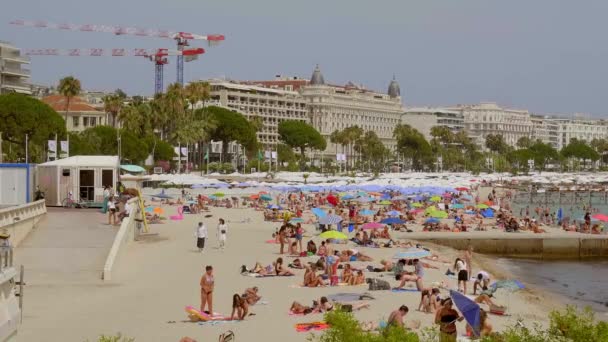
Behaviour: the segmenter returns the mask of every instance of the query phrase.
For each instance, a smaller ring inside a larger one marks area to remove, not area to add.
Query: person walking
[[[203,253],[205,244],[205,240],[207,236],[207,229],[203,222],[199,222],[195,232],[195,236],[197,237],[197,246],[198,248],[200,253]]]
[[[116,225],[117,223],[117,218],[116,213],[117,211],[116,204],[115,200],[113,196],[110,196],[108,200],[108,224],[111,225]]]
[[[219,248],[223,250],[225,246],[227,235],[228,226],[226,224],[224,219],[220,217],[219,222],[219,223],[217,227],[217,235],[219,244]]]

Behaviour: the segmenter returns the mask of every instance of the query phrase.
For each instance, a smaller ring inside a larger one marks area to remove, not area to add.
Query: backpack
[[[390,284],[387,281],[375,278],[371,278],[369,282],[369,291],[386,290],[390,290],[391,288]]]

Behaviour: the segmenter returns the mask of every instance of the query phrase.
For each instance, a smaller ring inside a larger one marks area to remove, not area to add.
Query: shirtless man
[[[251,288],[246,288],[242,296],[247,302],[249,305],[253,305],[257,303],[261,298],[262,297],[258,295],[258,286]]]
[[[407,314],[409,312],[409,308],[405,305],[402,305],[399,309],[394,311],[389,315],[388,322],[387,322],[389,326],[403,327],[404,325],[403,319]]]
[[[468,248],[464,253],[464,261],[465,259],[468,274],[471,275],[473,274],[471,269],[472,269],[473,250],[473,246],[471,245],[470,244]]]

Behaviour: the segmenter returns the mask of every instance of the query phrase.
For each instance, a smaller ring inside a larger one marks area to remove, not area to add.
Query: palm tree
[[[81,91],[81,85],[80,81],[72,76],[67,76],[59,81],[58,92],[66,98],[65,114],[66,130],[68,123],[68,116],[70,103],[72,98],[78,95]]]
[[[205,102],[209,100],[210,96],[210,84],[207,82],[191,82],[184,88],[184,92],[187,100],[190,104],[192,113],[194,113],[195,107],[198,102],[203,102],[203,108]]]
[[[112,127],[116,128],[116,124],[117,118],[123,108],[124,104],[124,99],[121,95],[115,94],[107,95],[103,97],[104,106],[105,112],[112,114]]]

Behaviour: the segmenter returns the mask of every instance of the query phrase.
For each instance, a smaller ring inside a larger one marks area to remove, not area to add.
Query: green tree
[[[518,148],[523,149],[528,148],[533,145],[534,141],[533,143],[532,139],[526,136],[524,136],[519,138],[516,144]]]
[[[80,94],[81,90],[81,85],[80,81],[72,76],[68,76],[63,78],[59,81],[58,88],[58,92],[66,98],[65,113],[65,124],[67,129],[67,125],[69,109],[72,98]]]
[[[150,104],[146,103],[141,103],[137,104],[131,104],[120,111],[118,118],[122,124],[122,128],[123,128],[141,137],[152,133],[154,128],[152,125],[152,109]]]
[[[535,165],[540,171],[544,171],[548,163],[552,161],[559,161],[559,154],[557,150],[549,144],[544,143],[539,140],[529,147],[529,149],[532,152]]]
[[[199,102],[203,102],[203,109],[205,106],[205,102],[209,100],[210,96],[210,85],[208,82],[204,82],[198,81],[200,82],[192,82],[187,85],[184,89],[185,95],[187,100],[190,106],[193,113],[195,109],[195,105]]]
[[[66,137],[66,127],[60,115],[48,105],[34,98],[22,94],[12,93],[0,95],[0,131],[2,135],[3,144],[12,144],[13,148],[19,151],[15,157],[25,157],[25,137],[27,133],[30,146],[39,151],[43,151],[49,139],[54,139],[56,133],[60,137]],[[44,158],[41,153],[30,153],[32,162],[41,162]],[[6,153],[8,149],[2,149]]]
[[[296,162],[297,159],[295,154],[292,148],[285,144],[277,144],[277,151],[279,163],[292,163]]]
[[[110,94],[112,95],[107,95],[103,97],[104,107],[105,112],[111,114],[112,119],[111,126],[116,128],[117,124],[117,118],[119,117],[120,113],[124,106],[124,102],[125,98],[120,95],[116,94]]]
[[[394,137],[397,141],[397,146],[398,152],[404,155],[404,156],[412,161],[412,168],[415,170],[422,170],[432,164],[433,160],[431,147],[425,138],[423,134],[409,125],[405,124],[398,124],[395,128],[393,134]]]
[[[505,141],[503,136],[499,134],[493,135],[494,134],[490,134],[486,136],[485,141],[485,146],[491,151],[495,153],[500,153],[500,154],[508,152],[509,148],[508,144]]]
[[[241,114],[221,107],[211,106],[206,108],[206,110],[216,123],[215,129],[212,130],[210,136],[212,140],[218,141],[222,141],[223,155],[227,155],[229,142],[235,141],[241,145],[244,146],[248,153],[248,157],[250,157],[257,152],[257,148],[258,144],[255,130],[251,123]]]
[[[565,158],[573,158],[583,160],[585,165],[587,160],[596,161],[601,157],[591,146],[587,145],[584,141],[573,138],[568,145],[563,148],[560,153]]]
[[[287,120],[279,123],[278,128],[278,132],[281,140],[286,144],[292,148],[296,148],[300,150],[301,160],[301,166],[302,168],[305,160],[305,152],[307,148],[323,151],[326,147],[326,141],[314,127],[303,121],[291,120]]]
[[[365,162],[367,162],[369,169],[376,173],[381,172],[390,156],[390,151],[382,142],[374,131],[367,131],[356,143],[356,149],[361,155],[365,157]]]

